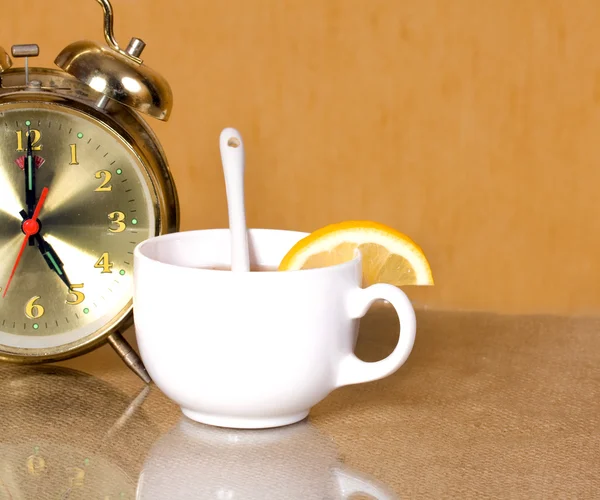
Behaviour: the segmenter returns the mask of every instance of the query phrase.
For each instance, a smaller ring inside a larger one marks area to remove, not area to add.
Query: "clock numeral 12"
[[[26,133],[26,138],[29,134],[29,133],[33,134],[32,145],[32,151],[39,151],[42,149],[42,145],[37,143],[41,140],[41,132],[36,129],[31,129],[31,131]],[[20,130],[16,131],[17,137],[17,151],[21,152],[24,151],[23,142],[23,132]]]
[[[111,267],[112,268],[114,264],[109,260],[109,256],[108,252],[106,252],[102,254],[102,255],[94,265],[95,268],[98,268],[103,269],[101,274],[108,273],[112,273]]]

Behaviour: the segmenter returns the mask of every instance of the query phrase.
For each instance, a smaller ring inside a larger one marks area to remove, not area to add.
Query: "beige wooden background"
[[[247,204],[249,225],[310,231],[331,222],[354,218],[372,219],[391,225],[415,238],[431,260],[437,286],[409,292],[416,302],[429,307],[523,312],[592,313],[600,310],[600,46],[600,3],[596,0],[253,0],[208,1],[114,0],[116,37],[124,46],[131,35],[146,40],[145,62],[169,78],[176,98],[172,120],[165,124],[151,120],[169,156],[181,196],[183,229],[223,226],[227,223],[224,187],[217,140],[222,127],[235,126],[244,136],[247,153]],[[35,42],[41,44],[41,64],[50,64],[61,48],[77,38],[102,39],[101,10],[94,0],[2,1],[1,45]]]

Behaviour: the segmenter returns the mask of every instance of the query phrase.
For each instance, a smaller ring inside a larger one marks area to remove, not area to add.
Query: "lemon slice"
[[[429,263],[422,250],[415,242],[403,233],[379,223],[368,221],[347,221],[325,226],[297,242],[288,252],[279,265],[279,271],[286,271],[324,267],[339,264],[353,259],[357,248],[362,255],[363,263],[363,286],[379,283],[388,283],[396,286],[411,285],[433,285],[433,278]]]

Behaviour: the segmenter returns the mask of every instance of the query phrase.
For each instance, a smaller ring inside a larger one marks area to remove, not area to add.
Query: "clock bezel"
[[[129,108],[111,100],[106,107],[98,108],[96,104],[102,96],[64,72],[47,68],[29,68],[30,78],[41,82],[41,88],[23,87],[24,70],[16,67],[1,74],[1,85],[14,84],[7,86],[0,86],[0,111],[5,104],[44,104],[60,107],[66,113],[72,112],[85,115],[89,119],[116,136],[129,147],[131,151],[137,158],[144,171],[152,198],[152,204],[155,216],[155,235],[179,231],[179,200],[167,159],[157,137],[138,113]],[[133,325],[133,297],[130,297],[125,307],[100,328],[78,340],[55,347],[38,349],[24,348],[11,348],[11,352],[0,350],[0,361],[22,364],[38,364],[69,359],[89,352],[106,343],[109,336],[117,331],[122,333]]]

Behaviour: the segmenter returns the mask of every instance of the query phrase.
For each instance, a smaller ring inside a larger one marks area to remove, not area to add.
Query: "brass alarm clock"
[[[172,92],[165,79],[145,65],[140,58],[145,43],[134,37],[125,49],[120,48],[113,35],[113,12],[109,0],[97,0],[102,6],[106,46],[88,40],[71,43],[54,60],[59,69],[29,67],[30,58],[37,56],[40,50],[36,44],[12,46],[13,58],[24,58],[24,68],[12,68],[11,57],[0,47],[0,359],[8,362],[37,363],[61,360],[85,353],[108,341],[130,367],[148,383],[150,379],[135,351],[127,344],[121,333],[132,324],[133,250],[136,245],[147,238],[179,230],[179,215],[177,193],[165,155],[157,138],[141,116],[146,115],[166,122],[172,109]]]

